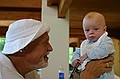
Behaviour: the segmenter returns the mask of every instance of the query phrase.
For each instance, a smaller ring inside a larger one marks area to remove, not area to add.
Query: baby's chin
[[[94,39],[88,39],[92,42],[96,42],[98,40]]]

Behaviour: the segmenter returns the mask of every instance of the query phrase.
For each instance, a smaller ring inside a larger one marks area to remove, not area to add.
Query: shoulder
[[[87,39],[85,40],[83,40],[80,46],[85,45],[90,41]]]
[[[75,52],[79,52],[80,50],[80,48],[76,48]]]
[[[107,36],[102,40],[103,41],[99,44],[102,45],[109,47],[114,48],[114,43],[112,39],[113,38],[111,38],[108,36]]]
[[[112,40],[109,36],[105,36],[103,39],[103,41],[110,42],[108,41],[112,42]]]

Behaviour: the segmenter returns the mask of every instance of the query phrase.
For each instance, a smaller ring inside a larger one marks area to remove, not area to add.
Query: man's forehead
[[[45,40],[49,39],[49,36],[47,32],[45,33],[36,39],[37,40],[44,40],[47,39]]]
[[[31,44],[36,44],[43,41],[48,41],[49,40],[49,36],[47,32],[45,33],[30,43]]]

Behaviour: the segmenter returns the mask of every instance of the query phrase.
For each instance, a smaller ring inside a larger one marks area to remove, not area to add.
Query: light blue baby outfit
[[[101,59],[106,57],[111,54],[114,54],[115,52],[114,45],[111,38],[107,36],[108,34],[106,31],[96,42],[92,42],[88,40],[87,39],[82,42],[80,48],[79,48],[75,51],[73,55],[72,60],[73,61],[77,59],[81,59],[79,58],[86,53],[87,53],[88,57],[89,58],[85,59],[85,61],[77,68],[82,71],[83,70],[85,69],[85,66],[90,60],[95,59]],[[114,79],[114,71],[113,67],[111,72],[107,72],[102,75],[98,78],[95,79]]]

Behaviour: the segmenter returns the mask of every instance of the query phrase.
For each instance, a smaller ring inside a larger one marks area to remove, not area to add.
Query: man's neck
[[[7,56],[11,61],[13,65],[20,75],[21,74],[24,78],[25,76],[28,72],[33,71],[29,69],[31,68],[27,68],[30,67],[26,65],[28,64],[25,64],[23,59],[19,57],[16,57],[11,55],[7,55]]]

